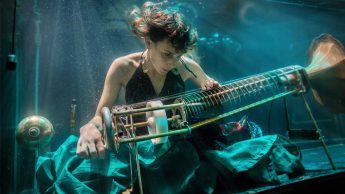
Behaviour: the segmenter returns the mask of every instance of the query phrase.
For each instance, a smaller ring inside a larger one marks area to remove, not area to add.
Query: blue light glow
[[[218,34],[217,32],[213,34],[214,39],[215,38],[219,38],[220,34],[219,36],[219,32]]]

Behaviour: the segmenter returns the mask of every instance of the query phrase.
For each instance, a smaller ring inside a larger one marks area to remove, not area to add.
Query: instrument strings
[[[282,83],[281,79],[288,80],[287,74],[295,73],[302,68],[288,67],[272,71],[254,76],[249,77],[235,81],[228,82],[217,88],[211,90],[194,93],[189,94],[182,97],[184,100],[185,104],[193,104],[193,106],[187,106],[186,111],[188,116],[194,116],[206,110],[219,105],[229,102],[233,104],[237,104],[250,101],[250,97],[255,97],[259,95],[274,93],[281,91],[281,87]]]
[[[270,91],[275,88],[280,88],[281,84],[281,78],[285,78],[288,79],[287,76],[289,74],[295,73],[299,70],[304,68],[297,66],[291,66],[289,67],[283,68],[255,75],[229,81],[223,83],[218,87],[208,90],[204,91],[200,89],[196,89],[183,92],[171,95],[153,99],[149,100],[152,101],[159,100],[163,102],[173,100],[179,98],[183,99],[190,112],[197,113],[202,111],[208,108],[222,104],[229,101],[235,103],[243,101],[247,97],[251,95],[254,96],[261,93],[269,90]],[[145,107],[148,101],[147,101],[145,101],[129,105],[133,108]]]

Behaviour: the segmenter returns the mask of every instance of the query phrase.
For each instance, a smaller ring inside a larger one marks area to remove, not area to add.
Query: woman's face
[[[151,62],[151,63],[154,68],[159,74],[163,75],[167,74],[170,70],[174,68],[180,63],[179,61],[183,53],[181,52],[176,51],[168,39],[164,39],[166,40],[160,41],[155,43],[151,41],[147,44],[149,44],[148,49],[149,47],[148,57]]]

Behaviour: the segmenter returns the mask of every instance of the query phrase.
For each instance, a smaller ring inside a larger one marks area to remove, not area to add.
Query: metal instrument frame
[[[265,73],[250,77],[246,79],[242,79],[236,82],[231,82],[227,85],[225,84],[223,88],[217,88],[212,91],[205,91],[199,95],[197,92],[192,93],[197,100],[190,97],[177,96],[173,104],[164,105],[159,107],[139,108],[135,109],[130,105],[113,106],[111,112],[106,106],[102,110],[102,114],[104,131],[102,132],[105,143],[107,149],[119,151],[121,144],[129,143],[131,167],[132,186],[133,184],[133,172],[132,155],[134,154],[138,174],[140,193],[143,193],[141,172],[138,157],[137,142],[174,135],[190,134],[191,131],[211,123],[241,112],[289,95],[303,96],[307,109],[317,129],[318,134],[328,158],[333,168],[336,169],[323,138],[306,100],[304,94],[308,92],[309,86],[308,78],[304,68],[299,66],[292,66]],[[265,87],[283,87],[284,91],[234,109],[214,117],[189,125],[188,122],[189,116],[204,110],[203,106],[208,107],[216,106],[233,100],[235,103],[245,97],[256,93],[265,92]],[[133,123],[133,116],[144,114],[149,111],[164,110],[172,110],[172,116],[166,119],[176,128],[163,133],[139,136],[136,136],[136,128],[139,127],[147,126],[148,122]],[[200,104],[203,99],[206,102]]]

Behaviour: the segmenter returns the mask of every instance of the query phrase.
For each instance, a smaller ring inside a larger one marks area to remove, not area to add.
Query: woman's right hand
[[[90,122],[80,128],[80,135],[77,146],[77,155],[81,157],[82,158],[88,159],[97,158],[104,158],[105,154],[105,149],[104,144],[102,140],[102,136],[100,132],[94,123]]]

